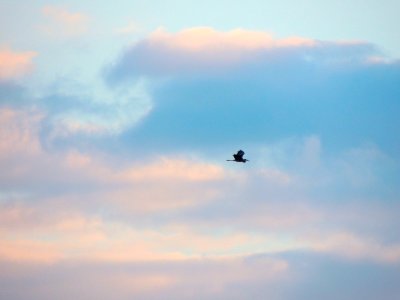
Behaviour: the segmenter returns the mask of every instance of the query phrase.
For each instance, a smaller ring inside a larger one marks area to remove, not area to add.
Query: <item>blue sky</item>
[[[345,3],[326,1],[212,1],[190,2],[178,1],[95,1],[0,1],[0,298],[9,299],[322,299],[393,299],[400,292],[397,282],[400,275],[399,189],[400,173],[400,141],[398,137],[400,105],[400,44],[397,15],[399,4],[395,1],[349,1]],[[242,164],[225,161],[242,148],[250,162]]]

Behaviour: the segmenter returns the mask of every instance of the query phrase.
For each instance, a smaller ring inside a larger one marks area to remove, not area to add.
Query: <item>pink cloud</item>
[[[336,233],[323,233],[322,236],[316,237],[309,245],[310,248],[318,251],[331,253],[354,260],[363,260],[368,259],[381,262],[390,263],[398,263],[400,260],[400,244],[385,245],[372,238],[359,236],[350,232],[340,232]],[[304,241],[306,241],[305,237]]]
[[[0,161],[3,167],[0,176],[3,182],[14,186],[38,184],[45,182],[61,185],[80,184],[100,185],[110,187],[104,193],[111,197],[116,198],[123,203],[130,198],[137,198],[150,197],[154,200],[149,205],[148,209],[172,207],[191,205],[197,202],[198,198],[209,199],[216,195],[211,189],[205,188],[209,183],[231,179],[241,180],[238,176],[232,174],[217,164],[205,163],[200,160],[168,157],[157,158],[143,162],[133,162],[126,165],[116,165],[110,161],[111,157],[104,157],[99,154],[92,154],[84,153],[74,150],[58,153],[43,149],[39,134],[42,126],[43,114],[37,111],[29,111],[4,108],[0,110]],[[147,187],[158,186],[158,189],[138,188],[132,189],[132,185],[138,185]],[[176,186],[180,186],[181,195],[176,198]],[[119,190],[111,187],[119,186]]]
[[[7,171],[0,172],[0,176],[4,181],[20,184],[24,182],[37,183],[42,181],[55,182],[62,184],[80,183],[84,182],[94,184],[112,186],[116,185],[128,187],[136,183],[158,184],[168,186],[179,184],[188,185],[192,183],[197,184],[223,180],[231,175],[220,166],[190,159],[165,158],[157,158],[144,162],[135,162],[122,166],[117,166],[110,163],[109,159],[98,154],[85,154],[75,150],[58,153],[50,152],[43,148],[39,136],[43,115],[37,111],[27,111],[4,108],[0,110],[0,160]]]
[[[287,279],[291,274],[289,264],[286,260],[260,257],[247,259],[240,258],[228,259],[198,259],[175,262],[169,261],[135,264],[103,263],[63,263],[55,264],[50,267],[46,266],[29,264],[9,264],[2,276],[3,282],[11,282],[3,294],[11,295],[18,294],[24,299],[55,299],[61,294],[67,299],[81,299],[89,297],[95,299],[236,299],[243,295],[262,295],[268,299],[276,296],[282,280]],[[262,293],[251,293],[256,286],[263,286]],[[17,284],[23,278],[23,289]],[[21,293],[14,292],[19,288]],[[42,284],[44,281],[50,284]]]
[[[35,212],[45,218],[49,218],[46,223],[38,224],[27,224],[20,226],[11,227],[6,231],[1,232],[0,239],[0,256],[2,261],[26,261],[44,263],[66,260],[70,261],[101,262],[115,262],[158,261],[162,260],[171,261],[183,260],[203,257],[224,258],[231,258],[251,254],[251,249],[264,242],[264,238],[253,234],[235,233],[218,236],[196,232],[184,227],[168,226],[156,229],[150,228],[137,228],[118,222],[107,221],[92,217],[86,217],[82,215],[69,215],[57,214],[57,219],[42,213]]]
[[[85,185],[102,187],[101,193],[94,192],[90,197],[104,203],[112,202],[116,207],[132,212],[140,213],[176,209],[195,205],[200,202],[205,203],[217,197],[219,192],[213,187],[213,183],[228,180],[239,182],[242,178],[215,164],[205,163],[199,160],[167,157],[157,158],[143,162],[133,162],[122,165],[116,164],[112,157],[105,157],[99,154],[82,153],[76,150],[72,150],[60,153],[48,151],[42,147],[39,135],[42,118],[41,113],[33,111],[22,111],[5,108],[0,110],[0,162],[3,167],[0,173],[0,178],[3,184],[12,187],[49,185],[54,188],[65,186]],[[75,197],[70,194],[66,202],[70,202]],[[152,201],[143,201],[150,198]]]
[[[222,70],[245,63],[251,62],[259,58],[260,53],[282,49],[287,49],[305,47],[313,47],[319,44],[315,40],[299,37],[290,37],[281,39],[277,38],[266,32],[237,29],[225,32],[218,31],[209,27],[194,27],[175,33],[170,33],[163,29],[158,29],[151,34],[145,39],[136,44],[129,50],[125,54],[117,67],[124,73],[134,70],[146,73],[169,73],[198,70]]]
[[[152,33],[149,38],[149,43],[164,47],[180,49],[192,52],[199,52],[208,51],[215,52],[231,50],[256,50],[268,48],[305,46],[314,46],[316,42],[310,39],[299,37],[292,37],[281,39],[277,39],[267,32],[259,31],[252,31],[241,29],[236,29],[226,32],[221,32],[209,27],[196,27],[187,29],[177,33],[169,33],[163,29],[159,29]]]
[[[12,156],[22,153],[26,156],[38,155],[41,151],[41,146],[38,137],[38,125],[42,118],[42,115],[38,113],[14,110],[12,109],[4,108],[0,110],[0,158]]]
[[[32,51],[22,52],[15,52],[7,48],[0,48],[0,80],[4,80],[15,79],[20,77],[32,71],[33,67],[32,59],[38,54]]]
[[[193,73],[217,74],[246,66],[251,67],[281,63],[288,61],[305,62],[313,62],[327,64],[348,62],[356,60],[365,63],[365,57],[377,52],[371,44],[359,41],[337,42],[321,41],[304,37],[294,36],[279,38],[267,32],[246,30],[240,28],[227,31],[219,31],[209,27],[194,27],[174,33],[169,32],[162,28],[156,30],[146,38],[133,45],[124,52],[115,65],[110,67],[109,80],[117,80],[121,77],[138,76],[171,75]]]
[[[201,255],[214,256],[229,256],[246,253],[249,251],[241,249],[250,247],[261,242],[263,239],[242,233],[233,233],[218,237],[212,235],[198,233],[182,226],[168,226],[156,229],[150,228],[136,228],[120,222],[103,220],[97,217],[90,217],[74,212],[67,213],[63,212],[43,212],[44,206],[29,207],[25,205],[13,206],[8,207],[3,205],[0,209],[0,216],[8,218],[0,221],[1,226],[6,229],[0,231],[0,257],[5,261],[55,262],[61,260],[70,260],[118,262],[166,260],[179,260],[197,257]]]
[[[141,167],[135,168],[125,173],[127,177],[134,179],[132,180],[165,179],[169,180],[174,178],[182,180],[197,181],[206,181],[219,180],[224,178],[224,171],[222,167],[210,164],[191,162],[186,160],[162,158],[161,160]]]
[[[288,234],[284,231],[274,234],[258,230],[243,231],[237,229],[216,234],[214,230],[209,231],[207,226],[201,226],[190,224],[168,224],[154,228],[138,227],[124,222],[105,220],[98,217],[86,216],[79,212],[46,210],[44,206],[37,205],[33,208],[26,205],[10,206],[1,205],[0,210],[0,247],[0,256],[2,261],[16,261],[50,263],[64,260],[90,262],[126,262],[149,261],[180,261],[190,259],[211,258],[221,260],[231,259],[259,253],[275,253],[283,251],[308,250],[331,254],[353,260],[369,260],[387,263],[398,263],[400,259],[400,248],[398,244],[386,245],[369,237],[365,237],[348,232],[332,232],[325,230],[315,232],[301,231]],[[286,269],[285,265],[279,264],[278,269]],[[207,224],[219,228],[221,224]],[[57,204],[58,209],[64,206]],[[235,223],[243,223],[240,219]]]
[[[9,240],[2,238],[0,240],[0,261],[25,262],[49,263],[53,263],[62,259],[63,257],[62,253],[51,243],[26,239],[21,240],[19,239],[11,239]]]
[[[160,228],[137,228],[133,225],[79,214],[55,214],[53,209],[49,215],[38,215],[29,208],[18,207],[5,208],[0,206],[0,224],[5,230],[0,231],[1,237],[0,254],[8,260],[15,260],[49,262],[60,259],[110,261],[175,260],[205,256],[226,256],[276,252],[286,250],[309,249],[357,259],[361,258],[395,263],[400,260],[399,245],[384,245],[375,240],[348,233],[332,233],[326,230],[313,238],[303,234],[289,236],[283,229],[291,229],[305,223],[318,226],[322,223],[320,213],[305,206],[281,205],[274,206],[267,201],[264,206],[257,204],[247,216],[227,220],[207,221],[207,230],[200,230],[204,224],[192,223],[185,227],[170,224]],[[238,187],[243,179],[218,165],[180,158],[164,158],[125,165],[117,164],[115,158],[110,162],[109,158],[72,151],[59,153],[51,153],[42,148],[39,139],[41,114],[37,113],[5,109],[0,109],[0,161],[2,165],[1,182],[15,180],[16,186],[23,187],[34,182],[39,186],[44,183],[46,187],[61,184],[69,187],[71,182],[77,184],[93,183],[92,193],[72,195],[68,193],[63,195],[65,202],[53,199],[58,209],[66,203],[92,202],[97,207],[107,204],[114,209],[123,207],[132,216],[135,212],[144,213],[165,211],[203,204],[208,201],[217,200],[219,196],[232,189],[232,181],[227,188],[222,181],[234,179],[233,186]],[[321,149],[320,140],[315,137],[306,138],[302,155],[308,163],[318,161]],[[265,182],[290,184],[292,180],[290,175],[278,170],[265,169],[255,173]],[[234,224],[235,231],[216,236],[212,230],[225,223]],[[280,229],[282,236],[269,236],[261,229]],[[367,151],[367,157],[377,155],[376,151]],[[32,253],[24,253],[23,248],[33,248]],[[35,220],[46,220],[35,227]],[[215,189],[215,180],[222,184]],[[251,200],[252,196],[249,192],[246,196]]]
[[[45,6],[42,10],[43,15],[48,18],[48,24],[47,24],[41,28],[48,34],[54,36],[65,36],[69,37],[82,35],[88,31],[88,27],[89,17],[83,13],[75,12],[71,12],[66,9],[62,7],[54,6]]]

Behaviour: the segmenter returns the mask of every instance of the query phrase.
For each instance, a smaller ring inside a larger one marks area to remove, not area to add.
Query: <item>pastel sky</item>
[[[304,1],[279,0],[215,1],[152,0],[148,1],[44,1],[0,0],[0,299],[15,300],[77,299],[151,299],[394,300],[400,296],[400,41],[399,2],[394,0]],[[225,161],[241,148],[250,161],[245,164]]]

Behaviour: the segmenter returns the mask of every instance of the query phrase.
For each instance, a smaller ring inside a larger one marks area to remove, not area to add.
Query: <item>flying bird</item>
[[[240,150],[236,153],[238,154],[233,154],[234,160],[226,160],[228,161],[232,161],[246,163],[246,161],[250,161],[246,159],[243,159],[243,155],[246,153],[242,150]]]

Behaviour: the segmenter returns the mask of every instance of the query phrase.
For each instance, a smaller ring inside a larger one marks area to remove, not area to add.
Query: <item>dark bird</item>
[[[236,153],[238,154],[233,154],[234,160],[226,160],[228,161],[232,161],[246,163],[246,161],[250,161],[246,159],[243,159],[243,155],[246,153],[242,150],[240,150]]]

